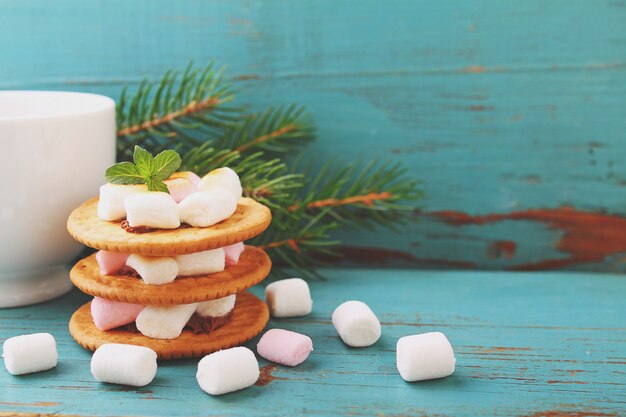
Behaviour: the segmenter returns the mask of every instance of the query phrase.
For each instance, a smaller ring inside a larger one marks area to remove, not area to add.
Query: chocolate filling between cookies
[[[117,274],[117,275],[137,278],[141,278],[141,277],[137,271],[131,267],[127,265],[125,265]],[[176,277],[178,278],[194,278],[206,276],[208,274],[195,274],[193,275],[180,275]]]
[[[134,227],[130,226],[128,220],[124,219],[120,224],[120,227],[126,231],[126,232],[138,234],[148,233],[156,230],[155,228],[144,226],[136,226]]]
[[[232,311],[223,316],[215,317],[203,317],[196,313],[194,313],[185,326],[183,330],[190,330],[195,334],[208,334],[228,323],[232,317]],[[135,321],[126,325],[120,326],[113,330],[121,330],[136,333],[140,333],[136,326]]]
[[[140,234],[149,233],[160,229],[150,227],[146,226],[130,226],[128,221],[129,220],[125,219],[120,222],[120,227],[129,233]],[[181,225],[176,229],[161,229],[162,230],[175,230],[187,228],[190,228],[191,226],[185,223],[181,223]]]

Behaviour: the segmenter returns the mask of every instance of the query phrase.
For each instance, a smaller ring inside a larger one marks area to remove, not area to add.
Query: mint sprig
[[[129,162],[123,162],[114,164],[105,171],[105,177],[108,182],[114,184],[146,184],[149,191],[157,191],[168,192],[167,187],[163,181],[171,176],[180,166],[182,161],[178,153],[172,150],[165,150],[154,157],[146,150],[138,146],[134,146],[133,163]]]

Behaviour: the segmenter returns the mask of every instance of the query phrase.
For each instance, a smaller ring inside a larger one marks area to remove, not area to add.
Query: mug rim
[[[50,96],[63,97],[81,98],[81,105],[71,110],[68,109],[51,114],[38,114],[34,113],[30,115],[26,114],[22,115],[4,116],[0,113],[0,122],[9,121],[21,121],[44,120],[63,118],[71,116],[87,115],[109,110],[112,108],[115,109],[116,102],[110,97],[98,94],[90,93],[67,91],[45,90],[2,90],[0,93],[0,100],[7,97],[14,96],[46,96],[50,99]]]

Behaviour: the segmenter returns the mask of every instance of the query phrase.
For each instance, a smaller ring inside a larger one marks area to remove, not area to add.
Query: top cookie
[[[223,247],[249,239],[261,233],[269,226],[271,219],[271,212],[267,207],[249,198],[240,198],[235,213],[225,220],[212,226],[203,228],[189,227],[184,227],[176,229],[161,229],[145,233],[130,233],[122,228],[119,221],[109,221],[101,220],[97,215],[98,197],[86,201],[70,214],[67,224],[67,229],[73,238],[92,248],[116,252],[133,253],[151,256],[172,256],[191,253]]]

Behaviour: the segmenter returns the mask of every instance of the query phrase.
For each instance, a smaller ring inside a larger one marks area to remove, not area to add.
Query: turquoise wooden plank
[[[23,333],[48,330],[58,339],[60,363],[53,371],[16,378],[0,370],[0,411],[9,412],[72,415],[251,415],[274,416],[317,415],[528,416],[617,416],[626,415],[626,326],[625,281],[621,276],[586,273],[445,272],[393,270],[330,270],[324,270],[328,280],[310,282],[315,310],[309,318],[273,319],[268,326],[300,331],[313,337],[315,350],[305,364],[294,368],[271,365],[263,361],[262,385],[221,397],[209,397],[198,388],[195,380],[196,360],[160,362],[157,377],[151,385],[139,389],[96,383],[89,373],[90,354],[74,343],[66,330],[71,312],[88,297],[76,292],[49,303],[20,309],[0,310],[0,339]],[[440,330],[450,338],[457,357],[457,370],[450,378],[410,385],[402,380],[395,369],[395,341],[403,335]],[[336,305],[350,298],[368,301],[383,323],[383,336],[376,345],[363,349],[348,348],[338,339],[329,318]],[[253,349],[256,341],[246,344]],[[252,291],[261,294],[259,286]]]
[[[346,243],[359,242],[359,248],[346,248],[351,257],[374,260],[375,264],[486,268],[490,269],[559,267],[623,272],[626,248],[608,241],[626,241],[625,228],[611,228],[598,233],[579,233],[597,228],[584,214],[597,212],[608,225],[621,216],[626,172],[619,156],[625,154],[626,87],[625,35],[626,1],[617,0],[589,2],[574,0],[516,2],[485,0],[466,2],[457,0],[308,2],[184,1],[91,1],[61,0],[56,2],[11,0],[0,3],[0,88],[68,89],[103,93],[116,98],[123,83],[137,84],[142,77],[158,77],[167,68],[184,65],[191,58],[202,64],[212,58],[229,65],[231,75],[239,79],[240,101],[258,108],[271,104],[298,102],[310,108],[319,127],[319,139],[309,150],[321,162],[335,153],[354,161],[378,156],[404,161],[413,176],[425,179],[425,211],[402,234],[351,232],[340,235]],[[533,219],[510,219],[481,224],[455,225],[439,211],[463,212],[472,215],[523,213],[531,209],[553,210],[565,206],[575,207],[576,230],[549,222],[550,210]],[[514,242],[514,250],[500,257],[502,241]],[[561,238],[569,233],[580,244],[563,247]],[[602,249],[594,259],[586,259],[585,250]],[[373,246],[387,251],[370,251]]]

